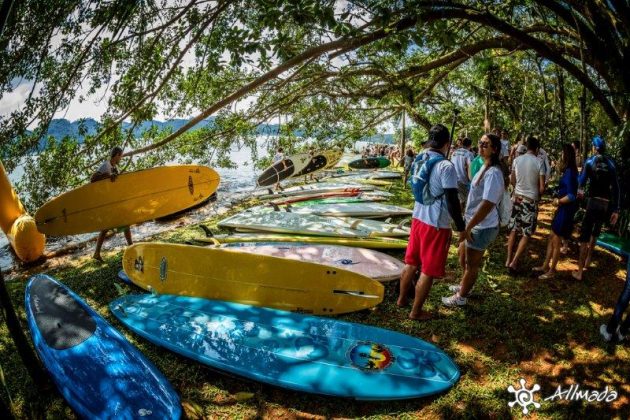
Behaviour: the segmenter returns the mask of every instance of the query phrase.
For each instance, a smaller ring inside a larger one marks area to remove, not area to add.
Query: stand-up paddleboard
[[[268,232],[340,237],[370,237],[370,232],[349,227],[348,224],[341,221],[308,214],[299,214],[283,212],[276,212],[270,209],[270,211],[260,212],[254,212],[248,211],[237,214],[222,220],[218,224],[219,227],[236,229],[237,228]]]
[[[328,163],[328,159],[325,155],[320,153],[315,153],[311,158],[308,164],[300,171],[293,174],[292,177],[296,177],[314,173],[326,167]]]
[[[259,186],[271,186],[303,170],[311,161],[311,156],[306,153],[289,155],[282,160],[275,163],[263,171],[263,173],[258,177],[257,184]]]
[[[413,213],[412,210],[398,206],[380,203],[370,202],[359,202],[355,203],[311,203],[295,207],[291,206],[291,212],[302,214],[313,214],[321,216],[336,216],[359,217],[382,218],[397,216],[409,216]]]
[[[370,237],[408,237],[410,233],[410,229],[406,227],[407,221],[402,223],[396,224],[375,220],[370,220],[346,217],[340,217],[330,216],[325,218],[327,224],[333,224],[338,227],[343,227],[363,231]],[[287,230],[286,223],[282,216],[278,216],[272,225],[268,220],[263,227],[259,224],[251,225],[234,221],[230,222],[230,227],[240,232],[258,232],[263,231],[270,232],[270,228],[279,228]],[[300,214],[299,209],[288,207],[283,208],[266,206],[256,206],[246,210],[240,214],[248,213],[261,214],[276,212],[283,213],[281,212],[295,211],[295,213]],[[316,220],[310,215],[305,214],[301,216],[309,216],[302,219],[292,218],[295,219],[294,223],[291,227],[291,231],[298,234],[304,233],[300,231],[306,223],[310,223]],[[294,224],[301,221],[301,224]]]
[[[320,204],[329,204],[352,203],[364,203],[380,201],[386,201],[387,197],[368,195],[363,194],[353,197],[328,197],[324,198],[293,202],[294,203],[288,202],[283,203],[283,205],[289,205],[292,207],[303,207],[311,205]],[[273,204],[277,204],[274,201]]]
[[[69,289],[44,274],[32,277],[26,289],[25,306],[28,324],[38,355],[51,375],[60,392],[78,415],[84,418],[145,418],[164,419],[179,418],[181,414],[179,398],[167,380],[154,365],[150,362],[116,330]]]
[[[381,282],[396,280],[400,278],[404,263],[397,259],[384,253],[368,249],[334,245],[291,243],[255,242],[251,243],[246,242],[220,245],[225,248],[232,251],[257,254],[311,262],[340,268],[357,273]]]
[[[40,231],[50,235],[70,235],[98,231],[132,225],[168,215],[191,207],[205,200],[217,190],[220,178],[216,171],[205,166],[189,165],[160,167],[122,174],[113,181],[107,179],[84,185],[61,195],[49,201],[37,211],[35,218]]]
[[[343,153],[340,151],[326,151],[322,153],[326,156],[328,162],[325,168],[323,169],[328,169],[333,167],[339,162],[342,157]]]
[[[355,197],[359,196],[362,192],[358,190],[354,191],[344,191],[323,193],[307,194],[299,196],[291,197],[285,197],[274,200],[271,202],[277,205],[282,205],[289,204],[306,201],[313,200],[328,198],[344,198]]]
[[[279,191],[273,191],[270,189],[253,194],[256,198],[264,199],[294,196],[328,192],[336,192],[340,191],[344,192],[351,191],[372,191],[376,188],[372,186],[355,183],[345,183],[341,184],[337,183],[313,183],[304,185],[286,188]]]
[[[382,157],[369,157],[367,158],[362,158],[354,160],[348,163],[348,167],[355,169],[363,169],[380,168],[384,168],[390,165],[391,162],[386,158]]]
[[[358,238],[346,238],[322,236],[315,236],[269,233],[260,232],[256,233],[240,233],[228,235],[216,235],[201,237],[196,237],[195,241],[206,243],[218,244],[242,242],[288,242],[311,243],[336,245],[340,245],[373,249],[406,249],[408,244],[408,240],[382,237]]]
[[[297,391],[362,400],[390,400],[416,398],[444,392],[452,387],[461,375],[454,362],[439,348],[420,339],[392,331],[370,326],[233,303],[170,295],[127,295],[110,303],[110,310],[128,328],[153,343],[212,367],[253,380]]]
[[[123,268],[133,283],[144,289],[163,294],[173,294],[223,300],[300,312],[319,314],[335,314],[352,312],[373,307],[383,301],[383,285],[370,278],[345,270],[319,264],[260,255],[232,252],[226,249],[163,243],[139,243],[126,248],[123,258]]]
[[[117,276],[119,280],[125,283],[130,285],[134,283],[129,279],[129,278],[123,269],[122,269],[118,272]]]
[[[12,186],[2,162],[0,160],[0,228],[6,234],[9,241],[18,258],[25,262],[29,262],[37,260],[44,252],[46,239],[44,235],[38,231],[35,221],[26,211],[19,198]]]
[[[335,195],[338,193],[322,194],[316,194],[301,196],[288,197],[274,200],[269,203],[281,206],[279,205],[290,205],[296,207],[307,205],[310,203],[354,203],[362,202],[385,201],[389,198],[388,197],[366,193],[360,193],[349,193],[346,195]]]

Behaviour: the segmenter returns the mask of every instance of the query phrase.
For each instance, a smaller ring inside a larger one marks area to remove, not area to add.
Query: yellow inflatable
[[[30,262],[39,258],[43,253],[45,246],[45,236],[38,231],[34,219],[26,213],[26,211],[11,184],[2,162],[0,160],[0,227],[7,236],[17,256],[24,262]]]

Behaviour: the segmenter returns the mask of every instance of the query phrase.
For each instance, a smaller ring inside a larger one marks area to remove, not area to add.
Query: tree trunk
[[[583,163],[586,159],[587,155],[588,142],[587,125],[588,118],[587,113],[587,104],[586,99],[587,91],[585,86],[582,86],[582,93],[580,97],[580,144],[581,160]]]
[[[406,114],[404,110],[402,112],[402,131],[401,142],[400,155],[400,159],[398,165],[400,167],[404,161],[405,154],[406,138],[406,128],[405,126]]]
[[[10,334],[15,344],[18,353],[28,371],[35,386],[39,389],[40,393],[47,393],[50,389],[49,377],[40,364],[39,360],[30,346],[20,324],[11,301],[2,273],[0,271],[0,308]]]
[[[558,83],[558,95],[560,110],[559,117],[560,145],[564,143],[566,139],[566,105],[565,82],[563,70],[556,66],[557,75]]]

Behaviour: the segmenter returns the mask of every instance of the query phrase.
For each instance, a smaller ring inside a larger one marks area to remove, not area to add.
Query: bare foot
[[[397,301],[397,306],[400,307],[406,307],[408,304],[408,300],[406,297],[405,299],[399,298]]]
[[[578,271],[573,271],[572,274],[571,274],[574,279],[580,281],[582,280],[582,276],[580,275]]]
[[[409,315],[409,319],[420,321],[424,321],[429,320],[433,318],[433,315],[429,312],[425,311],[421,311],[420,314],[414,314],[412,310]]]

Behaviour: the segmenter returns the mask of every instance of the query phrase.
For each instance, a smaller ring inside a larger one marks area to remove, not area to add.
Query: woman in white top
[[[501,147],[501,141],[499,137],[493,134],[484,134],[478,142],[480,156],[484,159],[484,165],[472,180],[467,200],[465,218],[466,222],[465,263],[464,273],[459,285],[454,285],[449,288],[456,293],[449,297],[442,298],[443,303],[447,306],[464,306],[467,302],[467,296],[476,281],[484,252],[496,238],[499,232],[500,223],[498,206],[503,196],[505,185],[500,163]]]

